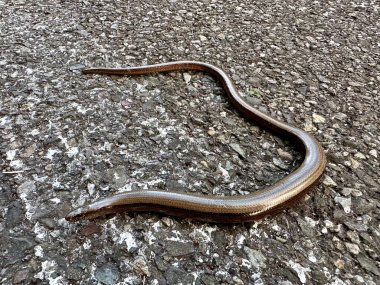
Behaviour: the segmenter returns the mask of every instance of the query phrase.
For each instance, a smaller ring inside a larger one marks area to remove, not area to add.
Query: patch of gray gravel
[[[0,248],[0,284],[9,284],[331,284],[380,284],[379,166],[380,148],[380,21],[379,1],[223,1],[209,0],[187,1],[0,1]],[[205,61],[223,68],[249,103],[272,116],[307,130],[322,142],[329,159],[326,173],[317,187],[297,205],[277,215],[244,225],[217,225],[148,213],[120,214],[92,221],[66,222],[64,217],[72,208],[117,192],[155,188],[213,195],[244,195],[276,182],[298,166],[301,156],[292,146],[292,142],[284,141],[241,118],[226,100],[220,85],[206,74],[190,72],[131,77],[122,77],[81,75],[80,70],[86,66],[120,67],[164,62],[185,59]]]

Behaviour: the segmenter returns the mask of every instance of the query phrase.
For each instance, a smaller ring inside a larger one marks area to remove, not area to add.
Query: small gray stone
[[[83,64],[75,64],[73,65],[72,65],[68,68],[72,71],[76,71],[84,68],[86,66]]]
[[[162,257],[157,256],[155,259],[155,263],[157,267],[160,271],[165,271],[168,267],[168,263],[161,258]]]
[[[365,183],[365,184],[369,186],[378,188],[379,185],[371,176],[366,174],[366,172],[365,172],[359,168],[354,170],[359,179]]]
[[[82,277],[84,273],[82,269],[77,266],[73,265],[72,265],[68,267],[67,272],[67,277],[69,280],[73,280],[77,281],[81,280]]]
[[[229,146],[243,158],[245,158],[245,151],[241,148],[239,144],[235,143],[230,143]]]
[[[213,240],[215,244],[216,247],[221,251],[223,251],[228,243],[228,242],[225,235],[224,235],[222,231],[216,231],[213,236]]]
[[[128,177],[126,173],[126,169],[125,166],[121,165],[107,170],[106,171],[106,176],[108,180],[109,181],[114,184],[115,189],[116,188],[120,188],[124,186],[127,183]]]
[[[282,160],[275,157],[272,160],[274,165],[283,170],[287,170],[288,168]]]
[[[28,236],[12,237],[0,235],[0,243],[2,251],[6,252],[6,255],[4,256],[2,261],[6,264],[14,264],[20,262],[24,258],[26,254],[30,253],[35,245],[35,240],[33,236]],[[0,263],[1,266],[1,260]]]
[[[186,243],[178,241],[167,241],[166,246],[166,250],[170,256],[178,257],[179,256],[185,256],[194,253],[195,249],[194,250],[194,245],[191,243]]]
[[[179,284],[188,285],[193,284],[194,278],[194,276],[190,274],[188,274],[184,271],[176,267],[172,266],[166,270],[165,274],[164,274],[168,285],[169,284]]]
[[[111,285],[117,283],[120,277],[120,274],[118,269],[115,265],[111,263],[107,263],[100,266],[96,268],[94,275],[97,281],[101,282],[107,285]]]
[[[262,100],[260,98],[251,96],[247,96],[245,99],[248,103],[254,106],[260,105],[262,102]]]
[[[8,206],[8,210],[6,214],[5,223],[7,227],[11,228],[16,226],[20,224],[24,218],[24,212],[23,207],[20,201],[18,200],[17,200],[13,202]]]
[[[354,231],[347,231],[347,235],[351,241],[357,244],[360,244],[360,238],[358,233]]]
[[[314,113],[312,114],[313,122],[316,123],[325,123],[326,119],[322,116],[318,114]]]
[[[298,216],[297,221],[299,226],[304,234],[309,237],[314,237],[315,235],[315,230],[313,226],[311,224],[299,217]]]
[[[351,243],[346,242],[345,245],[349,252],[350,252],[356,255],[360,253],[360,249],[358,245]]]
[[[366,232],[361,232],[360,235],[361,238],[364,239],[365,243],[370,245],[378,250],[379,250],[380,246],[380,238],[378,237],[376,237]]]
[[[349,229],[358,231],[360,232],[364,232],[368,230],[368,226],[367,223],[364,223],[360,221],[346,220],[348,221],[344,221],[344,223]]]
[[[347,196],[352,195],[354,197],[359,197],[363,195],[363,192],[354,188],[350,188],[344,187],[341,192],[343,194],[341,195]]]
[[[13,284],[22,284],[20,283],[26,284],[26,282],[25,282],[28,278],[29,277],[30,269],[28,268],[17,271],[14,275],[13,282]]]
[[[31,180],[28,180],[23,183],[17,188],[17,192],[20,198],[22,198],[26,197],[32,193],[34,193],[36,190],[35,182]]]
[[[330,80],[325,77],[321,75],[317,75],[318,80],[323,83],[330,83]]]
[[[298,85],[302,85],[306,83],[305,82],[302,78],[299,78],[295,80],[292,82]]]
[[[256,77],[250,77],[248,80],[249,84],[250,84],[254,87],[259,87],[261,84],[262,80],[260,78]]]
[[[244,283],[241,279],[236,276],[233,276],[232,280],[233,282],[233,284],[238,285],[244,285]]]
[[[293,285],[293,283],[287,280],[285,281],[281,281],[277,284],[282,285]]]
[[[371,199],[367,199],[357,198],[359,199],[355,199],[355,203],[353,205],[354,212],[359,215],[369,214],[376,209],[377,205],[376,207],[377,202]]]
[[[373,149],[369,151],[369,154],[376,158],[378,157],[377,150]]]
[[[55,221],[53,219],[49,218],[42,218],[38,220],[42,223],[40,224],[42,224],[48,228],[50,229],[54,229],[55,227]]]
[[[285,151],[280,148],[278,148],[277,151],[280,157],[285,160],[290,161],[294,160],[293,159],[293,155],[290,153]]]
[[[352,191],[352,189],[350,188],[343,188],[340,192],[343,196],[347,196],[351,195]]]
[[[353,87],[360,87],[364,86],[364,84],[359,82],[349,81],[348,84]]]
[[[337,186],[336,182],[330,177],[326,175],[325,174],[325,179],[323,180],[323,184],[327,186]]]
[[[260,251],[252,249],[246,246],[243,249],[247,256],[247,257],[251,263],[256,269],[265,268],[267,267],[265,261],[266,263],[266,258]]]
[[[380,276],[380,271],[374,260],[372,260],[367,257],[363,255],[359,255],[357,258],[358,261],[362,267],[368,271],[373,273],[374,274],[378,276]]]
[[[338,113],[334,115],[334,118],[339,119],[337,120],[344,121],[347,117],[347,115],[343,113]]]
[[[327,101],[326,103],[329,109],[334,110],[338,109],[337,108],[337,106],[334,101]]]
[[[346,198],[342,197],[336,197],[335,196],[334,201],[340,204],[343,208],[345,213],[350,213],[351,211],[351,207],[352,203],[351,202],[351,197]]]
[[[191,80],[191,75],[187,73],[185,73],[184,72],[183,77],[186,83],[189,83]]]

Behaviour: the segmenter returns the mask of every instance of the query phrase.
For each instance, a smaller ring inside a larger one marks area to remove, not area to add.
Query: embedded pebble
[[[191,75],[187,73],[185,73],[184,72],[183,77],[186,83],[189,83],[191,80]]]
[[[363,268],[368,271],[372,273],[377,276],[380,276],[380,270],[376,263],[371,259],[367,257],[364,255],[359,255],[357,258],[358,261]]]
[[[248,97],[245,98],[246,101],[253,106],[257,106],[261,104],[262,102],[262,100],[260,98],[248,96]]]
[[[145,257],[139,256],[134,260],[133,267],[134,271],[139,275],[144,275],[148,277],[151,275],[149,268],[144,258]]]
[[[298,263],[295,262],[291,260],[289,262],[290,267],[294,270],[294,271],[297,275],[299,279],[299,281],[303,284],[305,284],[307,281],[306,274],[311,271],[310,268],[307,268],[302,266]]]
[[[337,186],[337,183],[330,177],[326,175],[325,176],[325,177],[323,181],[323,184],[327,186]]]
[[[294,160],[293,159],[293,155],[290,153],[279,148],[278,150],[277,148],[277,151],[280,157],[285,160],[290,161]]]
[[[274,157],[272,160],[274,165],[281,169],[286,170],[288,168],[286,164],[281,160]]]
[[[245,158],[246,155],[244,150],[243,150],[239,144],[235,143],[231,143],[230,146],[233,150],[239,154],[242,158]]]
[[[373,149],[369,151],[369,154],[376,158],[378,157],[377,152],[377,150]]]
[[[30,274],[30,270],[31,269],[27,268],[16,272],[13,279],[13,284],[21,284],[25,282],[28,278]]]
[[[251,264],[258,270],[259,270],[262,268],[266,268],[266,258],[260,251],[256,250],[250,248],[245,246],[243,249],[247,256]]]
[[[343,268],[344,270],[345,264],[344,260],[340,259],[339,259],[335,261],[334,264],[337,268],[342,270]]]
[[[313,122],[316,123],[325,123],[326,119],[322,116],[315,113],[313,113],[312,118],[313,118]]]
[[[335,197],[335,202],[339,203],[343,208],[345,213],[347,213],[347,214],[351,212],[351,207],[352,203],[351,201],[351,197],[347,198],[339,197]]]
[[[120,277],[120,274],[117,268],[114,264],[108,263],[107,263],[96,268],[94,275],[97,281],[107,285],[112,285],[117,283]]]
[[[349,252],[350,252],[356,255],[360,253],[360,249],[358,245],[351,243],[345,243],[345,245]]]
[[[166,244],[166,250],[169,255],[177,257],[178,256],[183,256],[188,255],[194,253],[195,248],[194,247],[192,243],[185,243],[178,241],[168,241]]]

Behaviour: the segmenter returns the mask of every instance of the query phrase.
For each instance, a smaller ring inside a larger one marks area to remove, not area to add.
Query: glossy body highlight
[[[245,222],[254,220],[279,210],[298,199],[316,184],[324,171],[326,163],[326,159],[323,149],[317,140],[305,131],[278,120],[257,110],[245,101],[238,93],[233,83],[223,70],[207,63],[192,61],[179,61],[138,67],[118,68],[90,68],[82,70],[82,74],[127,75],[140,75],[164,72],[194,70],[208,73],[221,83],[230,103],[238,110],[240,114],[256,124],[282,137],[295,141],[304,155],[303,163],[294,171],[273,185],[248,195],[230,196],[214,196],[191,194],[171,191],[153,190],[125,192],[113,195],[74,210],[66,216],[66,220],[75,220],[83,218],[93,218],[111,213],[123,211],[151,211],[212,222],[227,223]]]

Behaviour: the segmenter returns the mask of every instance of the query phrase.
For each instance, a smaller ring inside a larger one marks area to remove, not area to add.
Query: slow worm
[[[326,158],[322,147],[314,137],[302,130],[273,118],[259,111],[246,102],[238,93],[232,82],[225,72],[219,68],[207,63],[192,61],[180,61],[174,62],[136,67],[120,68],[89,68],[82,70],[82,74],[127,75],[140,75],[165,72],[191,70],[204,72],[208,73],[221,83],[230,102],[242,115],[257,124],[297,144],[304,155],[302,164],[294,171],[287,176],[271,186],[248,195],[232,196],[218,196],[200,195],[169,191],[153,190],[125,192],[113,195],[76,209],[69,213],[65,218],[70,221],[86,218],[95,218],[110,213],[125,211],[136,211],[161,212],[166,214],[206,221],[222,223],[231,223],[251,221],[282,209],[291,203],[297,200],[318,182],[324,171],[326,163]]]

